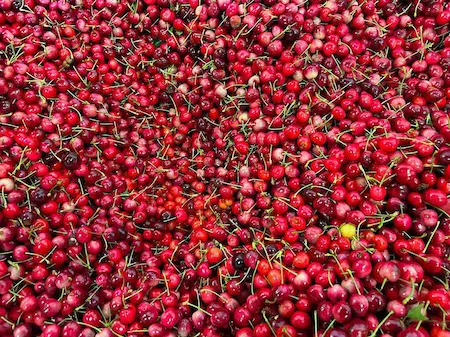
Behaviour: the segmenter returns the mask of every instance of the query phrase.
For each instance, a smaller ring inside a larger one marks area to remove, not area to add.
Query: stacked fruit
[[[0,0],[0,337],[184,337],[191,336],[286,337],[449,337],[450,283],[450,2],[443,0],[73,0]]]

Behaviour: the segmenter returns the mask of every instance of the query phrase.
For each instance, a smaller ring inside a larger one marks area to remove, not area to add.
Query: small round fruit
[[[348,223],[343,223],[345,224],[341,225],[339,230],[341,235],[346,238],[350,239],[356,236],[356,227],[354,224]]]

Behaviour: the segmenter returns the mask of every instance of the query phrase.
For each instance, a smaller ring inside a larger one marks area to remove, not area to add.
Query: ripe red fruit
[[[118,335],[161,337],[288,336],[356,337],[374,335],[421,337],[445,336],[449,298],[445,286],[450,238],[450,132],[448,111],[450,95],[450,12],[446,1],[416,1],[413,7],[387,0],[308,2],[267,0],[259,1],[190,1],[145,0],[129,4],[113,0],[79,1],[73,6],[65,1],[0,0],[0,307],[0,337],[111,337]]]

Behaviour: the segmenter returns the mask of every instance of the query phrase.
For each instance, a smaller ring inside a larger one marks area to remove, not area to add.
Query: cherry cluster
[[[0,337],[223,337],[449,337],[450,291],[450,2],[443,0],[0,0]]]

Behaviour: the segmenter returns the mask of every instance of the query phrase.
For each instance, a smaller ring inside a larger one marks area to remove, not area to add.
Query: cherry
[[[349,301],[349,305],[350,305],[352,310],[356,315],[360,317],[364,317],[368,311],[369,309],[369,302],[366,296],[359,294],[352,294],[350,297]]]
[[[234,256],[233,257],[232,263],[234,268],[237,270],[240,270],[244,268],[245,267],[245,263],[244,258],[245,257],[243,253],[239,253]]]
[[[332,313],[335,320],[340,323],[344,323],[350,320],[352,315],[351,311],[351,307],[344,301],[340,301],[335,304],[332,308]]]
[[[230,316],[228,312],[224,310],[219,310],[211,315],[211,324],[215,327],[220,328],[224,328],[229,325],[230,320]]]

